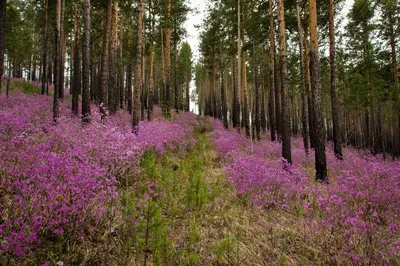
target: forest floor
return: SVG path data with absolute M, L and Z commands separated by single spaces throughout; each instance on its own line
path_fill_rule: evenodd
M 161 227 L 168 232 L 170 246 L 162 258 L 154 259 L 154 248 L 162 246 L 155 235 L 151 233 L 149 246 L 154 246 L 147 258 L 148 262 L 161 260 L 166 265 L 291 265 L 294 261 L 290 256 L 298 256 L 308 248 L 293 245 L 300 239 L 291 226 L 267 227 L 273 220 L 278 220 L 282 223 L 291 218 L 283 213 L 271 212 L 251 207 L 249 201 L 244 198 L 238 198 L 235 187 L 224 176 L 219 157 L 209 139 L 209 132 L 196 133 L 197 141 L 194 148 L 187 152 L 178 154 L 170 152 L 161 158 L 146 155 L 142 161 L 143 173 L 157 184 L 157 188 L 164 192 L 162 198 L 156 200 L 158 207 L 162 210 L 158 222 L 164 223 Z M 136 252 L 132 259 L 143 264 L 147 252 Z M 302 265 L 311 264 L 305 259 L 301 259 Z M 152 228 L 156 234 L 160 234 L 159 229 Z M 299 258 L 295 259 L 299 263 Z M 304 250 L 295 250 L 300 248 Z
M 330 144 L 326 146 L 330 178 L 328 183 L 315 182 L 313 152 L 305 154 L 300 137 L 292 139 L 293 166 L 282 161 L 280 143 L 270 141 L 265 133 L 260 141 L 254 142 L 230 128 L 226 130 L 219 120 L 197 116 L 191 113 L 173 113 L 172 119 L 163 119 L 160 108 L 155 107 L 154 120 L 141 122 L 138 137 L 131 133 L 131 115 L 123 110 L 101 122 L 98 108 L 92 105 L 92 123 L 84 126 L 78 117 L 71 116 L 69 95 L 60 105 L 61 116 L 56 127 L 52 120 L 52 96 L 38 96 L 40 84 L 16 80 L 11 83 L 11 96 L 0 95 L 0 207 L 0 265 L 287 265 L 400 265 L 400 161 L 383 159 L 349 147 L 344 150 L 345 160 L 336 160 Z

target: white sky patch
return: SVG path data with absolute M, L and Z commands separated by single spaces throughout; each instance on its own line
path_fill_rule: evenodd
M 207 0 L 189 0 L 189 7 L 194 10 L 189 13 L 185 25 L 188 35 L 185 40 L 187 41 L 191 47 L 193 53 L 194 61 L 197 62 L 199 58 L 199 52 L 200 32 L 200 28 L 196 28 L 196 26 L 201 26 L 206 14 Z

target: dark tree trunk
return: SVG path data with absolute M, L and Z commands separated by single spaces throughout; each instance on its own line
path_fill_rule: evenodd
M 114 0 L 112 16 L 111 29 L 110 55 L 109 62 L 109 67 L 108 90 L 108 102 L 109 106 L 110 114 L 115 114 L 117 110 L 118 106 L 117 100 L 118 88 L 118 79 L 117 74 L 118 70 L 117 61 L 117 52 L 118 30 L 118 1 Z
M 101 72 L 99 92 L 100 96 L 100 110 L 102 121 L 106 117 L 107 113 L 106 114 L 106 109 L 108 102 L 107 96 L 108 92 L 108 74 L 109 52 L 109 43 L 111 27 L 112 7 L 112 0 L 108 0 L 107 15 L 106 27 L 104 36 L 101 63 Z
M 64 98 L 64 79 L 65 59 L 65 43 L 64 24 L 65 4 L 65 0 L 62 0 L 61 10 L 60 25 L 60 65 L 58 70 L 59 72 L 59 97 L 62 101 Z
M 256 140 L 260 140 L 261 136 L 260 135 L 261 128 L 260 121 L 260 101 L 259 97 L 260 97 L 259 93 L 258 74 L 258 56 L 256 52 L 256 48 L 254 43 L 253 46 L 253 54 L 254 74 L 254 87 L 255 91 L 254 104 L 253 103 L 254 108 L 252 114 L 254 111 L 254 121 L 252 118 L 252 123 L 256 124 L 255 125 Z
M 56 44 L 55 67 L 55 72 L 54 70 L 55 75 L 54 90 L 53 113 L 53 123 L 56 125 L 58 121 L 59 115 L 59 96 L 61 81 L 60 83 L 61 74 L 61 70 L 60 72 L 61 66 L 61 40 L 62 42 L 61 33 L 61 20 L 62 7 L 64 3 L 64 0 L 57 0 L 56 5 Z
M 232 59 L 232 66 L 233 88 L 234 93 L 233 102 L 232 113 L 233 123 L 233 127 L 238 128 L 236 129 L 240 130 L 240 109 L 239 94 L 237 74 L 236 65 L 236 60 Z
M 304 65 L 304 56 L 303 37 L 303 33 L 301 21 L 300 6 L 299 0 L 297 0 L 296 3 L 297 18 L 298 32 L 299 45 L 300 59 L 300 67 L 301 89 L 301 96 L 302 102 L 301 106 L 302 112 L 302 133 L 304 148 L 307 155 L 309 152 L 308 136 L 307 109 L 307 101 L 305 84 Z
M 333 130 L 334 150 L 335 156 L 339 159 L 343 159 L 341 143 L 340 123 L 339 118 L 339 109 L 337 96 L 336 89 L 336 74 L 335 51 L 335 39 L 334 16 L 334 0 L 329 0 L 329 35 L 330 49 L 329 47 L 330 55 L 330 65 L 331 87 L 331 98 L 332 110 Z
M 275 100 L 276 99 L 275 92 L 275 80 L 276 76 L 275 71 L 275 53 L 274 22 L 273 11 L 272 0 L 269 0 L 269 9 L 270 19 L 269 17 L 270 25 L 270 62 L 270 76 L 269 99 L 269 122 L 270 127 L 271 141 L 276 141 L 276 135 L 277 123 L 278 119 L 275 117 L 280 114 L 275 112 L 279 111 L 276 107 Z
M 314 99 L 315 121 L 315 131 L 316 135 L 315 142 L 315 153 L 316 175 L 316 180 L 325 180 L 327 177 L 327 167 L 325 149 L 325 137 L 323 117 L 321 100 L 320 93 L 321 88 L 320 71 L 320 67 L 318 47 L 317 17 L 316 0 L 309 0 L 309 12 L 310 34 L 310 62 L 313 97 Z
M 285 31 L 284 10 L 284 0 L 278 0 L 278 18 L 280 33 L 280 50 L 281 72 L 282 100 L 282 157 L 287 160 L 288 163 L 292 164 L 291 149 L 291 142 L 290 119 L 289 107 L 288 82 L 287 64 L 286 47 L 286 35 Z
M 76 117 L 78 114 L 78 108 L 79 104 L 78 101 L 79 97 L 79 93 L 81 89 L 81 69 L 80 46 L 80 20 L 81 12 L 78 8 L 75 12 L 75 30 L 74 28 L 75 33 L 74 48 L 73 71 L 73 75 L 72 98 L 72 112 Z
M 48 51 L 47 53 L 48 47 L 48 0 L 45 0 L 45 13 L 44 32 L 44 40 L 43 49 L 42 68 L 42 77 L 41 82 L 42 80 L 41 89 L 41 93 L 43 96 L 46 92 L 46 84 L 48 81 L 47 71 L 48 55 Z
M 225 59 L 221 58 L 221 97 L 222 111 L 223 123 L 225 128 L 228 128 L 227 105 L 226 99 L 225 84 L 225 73 L 224 60 Z M 221 50 L 221 56 L 222 54 L 222 48 Z
M 83 57 L 82 58 L 82 67 L 83 65 L 82 72 L 82 121 L 86 123 L 90 123 L 90 112 L 91 114 L 90 105 L 90 90 L 89 92 L 90 86 L 89 82 L 90 74 L 90 31 L 91 5 L 90 0 L 84 0 L 84 23 L 83 34 L 82 53 Z
M 140 98 L 143 84 L 142 71 L 142 56 L 143 50 L 142 46 L 143 30 L 143 0 L 138 0 L 138 13 L 137 26 L 136 49 L 136 54 L 135 77 L 135 86 L 134 95 L 133 108 L 132 129 L 133 133 L 137 135 L 139 132 L 140 113 L 141 107 Z
M 2 91 L 2 79 L 4 71 L 4 51 L 5 33 L 5 27 L 6 11 L 7 1 L 5 0 L 0 0 L 0 95 Z

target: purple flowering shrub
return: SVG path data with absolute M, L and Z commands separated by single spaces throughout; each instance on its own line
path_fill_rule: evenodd
M 348 148 L 344 149 L 344 160 L 336 160 L 331 145 L 327 145 L 327 155 L 329 178 L 329 183 L 320 183 L 315 181 L 313 149 L 307 157 L 302 146 L 302 138 L 294 138 L 292 144 L 293 165 L 288 165 L 280 157 L 282 145 L 265 140 L 255 143 L 251 143 L 233 130 L 225 130 L 220 121 L 214 121 L 212 137 L 215 147 L 223 161 L 227 177 L 235 186 L 238 195 L 248 197 L 252 206 L 271 209 L 278 212 L 291 213 L 294 218 L 294 222 L 305 243 L 319 248 L 320 256 L 326 257 L 326 263 L 364 265 L 380 265 L 392 263 L 394 258 L 400 255 L 400 162 L 391 160 L 383 161 L 380 156 L 374 156 L 366 152 Z
M 82 241 L 101 228 L 107 228 L 106 224 L 113 223 L 106 218 L 118 216 L 120 197 L 118 177 L 129 171 L 134 171 L 138 168 L 140 158 L 146 150 L 152 149 L 161 154 L 172 148 L 186 148 L 192 144 L 191 125 L 196 120 L 193 116 L 180 123 L 167 122 L 160 119 L 141 123 L 138 137 L 131 133 L 131 117 L 128 113 L 121 111 L 114 116 L 109 116 L 104 124 L 100 122 L 100 115 L 97 107 L 92 106 L 92 123 L 84 126 L 77 117 L 71 117 L 71 111 L 66 104 L 60 103 L 60 116 L 57 127 L 52 125 L 52 102 L 50 97 L 33 94 L 27 95 L 15 90 L 8 98 L 0 95 L 0 182 L 0 253 L 18 257 L 31 255 L 56 237 L 67 237 L 72 241 Z

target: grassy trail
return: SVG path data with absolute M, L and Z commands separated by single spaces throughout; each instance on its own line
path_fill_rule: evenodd
M 132 188 L 136 191 L 142 191 L 142 198 L 147 192 L 149 199 L 138 202 L 128 189 L 125 195 L 127 210 L 137 209 L 141 210 L 130 214 L 140 218 L 136 220 L 132 235 L 136 235 L 129 243 L 133 248 L 128 248 L 125 258 L 130 258 L 124 263 L 138 265 L 285 265 L 290 264 L 290 255 L 285 253 L 295 252 L 293 244 L 298 238 L 292 230 L 286 230 L 287 226 L 268 228 L 268 224 L 276 215 L 265 211 L 252 208 L 245 198 L 238 198 L 232 185 L 223 175 L 218 158 L 209 139 L 208 133 L 196 133 L 197 141 L 193 148 L 189 151 L 171 152 L 159 158 L 152 152 L 146 153 L 141 162 L 142 171 L 141 178 Z M 136 187 L 147 182 L 147 187 Z

